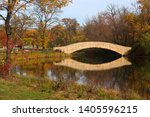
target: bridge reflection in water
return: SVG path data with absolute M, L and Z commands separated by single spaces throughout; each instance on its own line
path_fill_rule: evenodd
M 118 59 L 107 63 L 99 64 L 92 64 L 84 63 L 74 60 L 70 58 L 64 60 L 58 63 L 54 63 L 54 65 L 63 66 L 69 67 L 75 69 L 85 71 L 99 71 L 112 69 L 121 67 L 124 66 L 131 65 L 133 64 L 126 59 L 127 58 L 122 57 Z
M 118 60 L 112 61 L 108 63 L 98 64 L 89 64 L 83 63 L 70 59 L 63 60 L 62 62 L 56 63 L 55 62 L 55 66 L 52 62 L 44 62 L 33 64 L 32 64 L 28 61 L 27 61 L 23 63 L 22 62 L 17 64 L 12 71 L 12 74 L 16 74 L 21 76 L 25 76 L 25 78 L 35 78 L 40 80 L 39 85 L 43 84 L 42 80 L 48 79 L 53 80 L 58 82 L 62 82 L 62 81 L 66 82 L 67 86 L 65 87 L 67 87 L 71 86 L 74 81 L 78 84 L 82 85 L 86 85 L 92 89 L 93 90 L 99 88 L 110 89 L 119 92 L 119 93 L 124 95 L 125 99 L 127 95 L 133 94 L 136 96 L 140 96 L 146 99 L 150 99 L 150 95 L 147 91 L 149 90 L 149 85 L 150 81 L 148 80 L 149 78 L 149 63 L 144 69 L 146 69 L 147 73 L 143 72 L 143 68 L 141 69 L 137 68 L 124 58 L 119 58 Z M 95 68 L 93 67 L 91 66 L 95 66 Z M 80 65 L 85 65 L 83 66 Z M 102 66 L 100 67 L 97 66 Z

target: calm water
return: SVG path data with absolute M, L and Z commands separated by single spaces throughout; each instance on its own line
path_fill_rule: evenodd
M 124 58 L 119 58 L 109 61 L 102 63 L 101 59 L 99 63 L 91 63 L 89 62 L 87 56 L 85 60 L 84 58 L 84 62 L 81 60 L 67 59 L 57 62 L 53 62 L 31 63 L 27 61 L 23 63 L 14 65 L 14 66 L 11 72 L 12 74 L 16 74 L 20 76 L 26 76 L 26 78 L 32 78 L 30 77 L 41 78 L 48 78 L 48 79 L 56 81 L 62 79 L 66 80 L 70 82 L 75 82 L 79 84 L 80 85 L 87 85 L 92 87 L 93 89 L 100 88 L 112 89 L 117 91 L 125 95 L 128 95 L 133 94 L 138 95 L 145 99 L 150 99 L 150 62 L 146 61 L 144 63 L 140 64 L 134 64 Z M 89 58 L 91 62 L 91 60 L 93 58 Z M 92 60 L 95 61 L 95 59 Z

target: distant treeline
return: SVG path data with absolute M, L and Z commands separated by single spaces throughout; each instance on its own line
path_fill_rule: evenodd
M 60 13 L 61 8 L 69 4 L 69 0 L 66 0 L 60 4 L 60 1 L 48 2 L 45 0 L 44 2 L 40 1 L 33 2 L 33 1 L 28 0 L 31 1 L 27 4 L 32 4 L 32 8 L 25 5 L 28 3 L 24 3 L 26 9 L 21 9 L 23 10 L 17 9 L 21 12 L 15 11 L 23 2 L 14 6 L 13 13 L 14 13 L 9 21 L 9 25 L 7 25 L 7 16 L 6 19 L 1 15 L 0 16 L 5 22 L 0 28 L 0 46 L 5 46 L 9 49 L 16 47 L 18 47 L 21 49 L 25 47 L 39 48 L 43 49 L 51 48 L 55 46 L 59 46 L 66 45 L 72 43 L 84 41 L 103 41 L 108 42 L 115 43 L 127 46 L 133 46 L 133 52 L 137 52 L 148 55 L 150 52 L 150 0 L 137 0 L 137 3 L 134 3 L 131 8 L 120 7 L 113 5 L 109 5 L 105 11 L 101 12 L 96 16 L 87 20 L 84 25 L 81 26 L 76 19 L 66 18 L 60 20 L 57 14 Z M 1 3 L 1 6 L 5 6 L 2 10 L 6 7 L 10 7 L 6 5 L 8 4 Z M 8 16 L 9 15 L 9 11 L 6 12 Z M 28 11 L 30 11 L 30 16 L 28 12 Z

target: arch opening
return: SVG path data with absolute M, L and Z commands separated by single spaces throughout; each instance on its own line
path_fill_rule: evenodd
M 117 59 L 121 57 L 121 54 L 118 53 L 107 49 L 97 48 L 86 48 L 88 49 L 84 49 L 76 51 L 72 53 L 72 58 L 78 61 L 85 63 L 96 64 L 100 64 L 110 62 Z

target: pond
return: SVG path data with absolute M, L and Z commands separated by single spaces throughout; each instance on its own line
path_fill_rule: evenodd
M 109 56 L 105 57 L 99 57 L 103 54 L 102 53 L 94 55 L 94 53 L 90 54 L 90 51 L 87 58 L 87 55 L 82 56 L 76 55 L 71 58 L 68 58 L 61 61 L 55 62 L 48 62 L 32 63 L 32 64 L 28 61 L 23 62 L 20 64 L 15 64 L 12 69 L 10 74 L 14 74 L 20 76 L 24 76 L 27 78 L 45 78 L 47 79 L 56 81 L 62 79 L 68 82 L 74 82 L 80 85 L 87 85 L 93 88 L 94 89 L 100 88 L 111 89 L 116 91 L 124 95 L 124 96 L 131 95 L 137 95 L 141 97 L 143 99 L 150 99 L 150 61 L 146 60 L 141 63 L 137 64 L 128 60 L 127 58 L 121 57 L 117 55 L 112 59 L 110 60 Z

